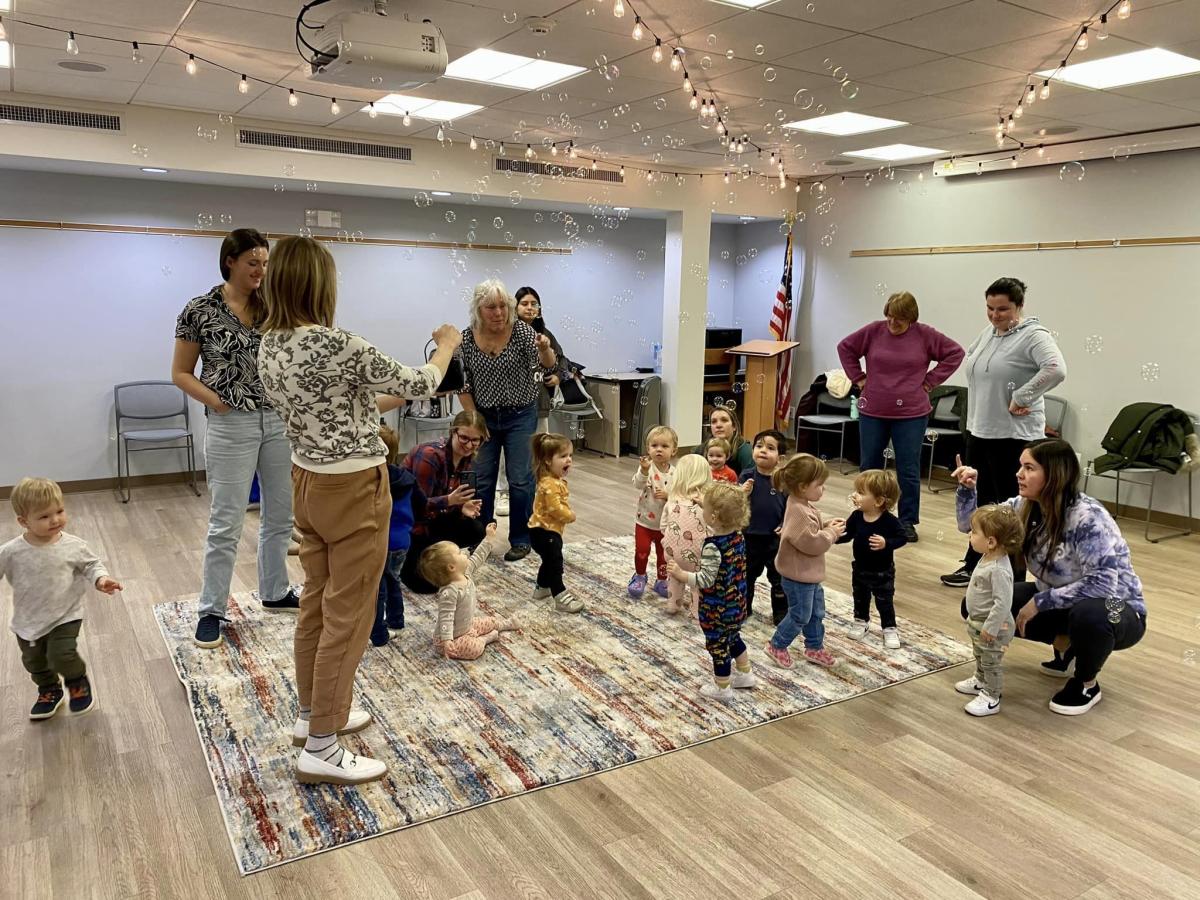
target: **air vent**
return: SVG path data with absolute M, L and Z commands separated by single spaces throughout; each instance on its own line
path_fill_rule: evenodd
M 855 160 L 843 157 L 834 157 L 823 162 L 822 165 L 829 167 L 841 167 L 852 166 L 856 164 Z
M 242 128 L 238 132 L 238 146 L 278 150 L 283 150 L 405 162 L 412 162 L 412 149 L 408 147 L 379 144 L 348 140 L 273 132 Z
M 0 102 L 0 121 L 28 125 L 86 129 L 113 132 L 121 132 L 121 121 L 119 115 L 93 113 L 42 107 L 26 106 Z
M 560 174 L 569 179 L 596 181 L 618 184 L 624 184 L 624 178 L 619 171 L 607 169 L 592 169 L 588 166 L 563 165 L 536 161 L 528 161 L 497 157 L 494 162 L 496 172 L 511 172 L 515 174 L 535 174 L 556 178 Z

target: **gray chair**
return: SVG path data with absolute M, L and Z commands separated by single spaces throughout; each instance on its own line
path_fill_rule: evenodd
M 568 427 L 562 428 L 551 426 L 549 431 L 562 434 L 573 440 L 583 439 L 584 435 L 583 421 L 604 419 L 602 413 L 588 393 L 581 379 L 576 375 L 575 377 L 579 390 L 586 398 L 586 402 L 566 403 L 551 407 L 548 418 L 551 423 L 560 422 Z
M 835 398 L 827 392 L 821 392 L 817 398 L 817 412 L 797 417 L 795 431 L 797 440 L 801 431 L 839 434 L 840 440 L 838 459 L 843 463 L 850 462 L 844 457 L 846 427 L 854 421 L 849 412 L 853 397 Z M 823 413 L 821 408 L 829 408 L 839 410 L 835 413 Z M 840 474 L 846 474 L 854 468 L 839 468 Z
M 170 381 L 139 381 L 119 384 L 114 387 L 114 414 L 117 439 L 117 476 L 118 492 L 122 502 L 127 503 L 131 497 L 131 488 L 129 480 L 129 453 L 152 450 L 185 450 L 188 468 L 189 484 L 195 494 L 200 497 L 196 476 L 194 442 L 191 430 L 188 399 L 184 392 Z M 183 420 L 183 427 L 127 427 L 124 422 L 144 423 L 156 422 L 179 418 Z M 141 444 L 148 446 L 129 446 Z
M 1187 520 L 1189 524 L 1185 530 L 1179 530 L 1167 533 L 1154 538 L 1150 536 L 1151 518 L 1156 484 L 1159 476 L 1171 477 L 1171 473 L 1150 466 L 1131 466 L 1099 473 L 1094 472 L 1091 462 L 1085 467 L 1083 490 L 1086 494 L 1089 478 L 1094 477 L 1114 480 L 1116 485 L 1115 508 L 1115 517 L 1121 517 L 1120 492 L 1122 482 L 1150 488 L 1146 510 L 1144 536 L 1147 541 L 1156 544 L 1163 541 L 1193 534 L 1190 523 L 1194 520 L 1193 500 L 1194 488 L 1193 482 L 1195 469 L 1187 471 Z M 1200 429 L 1200 414 L 1192 412 L 1187 413 L 1196 428 Z
M 630 418 L 629 443 L 634 445 L 637 453 L 645 452 L 641 443 L 649 427 L 662 423 L 661 406 L 661 393 L 662 385 L 661 376 L 649 375 L 639 383 L 634 401 L 633 412 Z
M 936 494 L 952 489 L 954 485 L 935 488 L 932 483 L 935 449 L 938 441 L 955 439 L 960 443 L 965 443 L 965 439 L 959 424 L 959 417 L 952 411 L 956 398 L 954 394 L 947 394 L 940 397 L 935 404 L 921 445 L 929 448 L 929 462 L 927 478 L 927 487 L 929 491 Z
M 1064 428 L 1067 410 L 1067 402 L 1063 398 L 1052 395 L 1045 395 L 1043 399 L 1045 410 L 1045 428 L 1048 432 L 1052 432 L 1057 436 L 1065 439 Z

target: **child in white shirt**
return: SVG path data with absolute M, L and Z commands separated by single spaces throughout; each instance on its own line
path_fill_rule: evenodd
M 678 450 L 678 438 L 676 432 L 668 426 L 659 425 L 652 428 L 647 435 L 647 455 L 641 457 L 639 469 L 634 473 L 633 482 L 640 490 L 636 514 L 635 535 L 635 573 L 628 583 L 628 594 L 638 600 L 644 595 L 648 581 L 646 573 L 651 544 L 655 547 L 657 564 L 654 591 L 661 597 L 668 598 L 667 568 L 662 539 L 662 516 L 674 472 L 672 461 Z

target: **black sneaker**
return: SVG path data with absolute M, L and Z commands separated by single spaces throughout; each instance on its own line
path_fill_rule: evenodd
M 91 690 L 89 678 L 85 675 L 77 679 L 67 681 L 66 686 L 70 696 L 69 703 L 70 712 L 75 715 L 83 714 L 91 710 L 94 706 L 94 698 Z
M 299 596 L 293 589 L 289 589 L 288 593 L 278 600 L 269 601 L 265 600 L 261 601 L 262 608 L 268 611 L 299 612 L 300 603 Z
M 1084 689 L 1082 681 L 1072 676 L 1068 681 L 1065 687 L 1061 690 L 1050 700 L 1049 705 L 1050 710 L 1061 715 L 1080 715 L 1087 712 L 1102 699 L 1099 683 L 1095 683 L 1091 689 Z
M 1073 674 L 1074 666 L 1074 652 L 1069 648 L 1064 654 L 1054 649 L 1054 659 L 1040 663 L 1040 669 L 1043 674 L 1058 678 L 1069 678 Z
M 902 529 L 908 542 L 911 543 L 915 543 L 919 541 L 919 536 L 914 526 L 910 524 L 903 524 Z
M 528 556 L 531 551 L 531 545 L 513 545 L 504 555 L 504 560 L 510 562 L 518 561 Z
M 221 618 L 214 614 L 207 614 L 200 617 L 194 637 L 194 643 L 198 646 L 204 648 L 213 648 L 222 643 Z
M 967 587 L 970 583 L 971 577 L 971 573 L 964 565 L 954 572 L 941 576 L 940 580 L 942 584 L 950 587 L 961 588 Z
M 40 688 L 37 700 L 29 712 L 30 719 L 35 720 L 47 719 L 55 715 L 64 703 L 65 695 L 60 684 L 50 688 Z

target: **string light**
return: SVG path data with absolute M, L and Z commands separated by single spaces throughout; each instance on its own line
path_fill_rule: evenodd
M 243 73 L 238 84 L 238 92 L 244 95 L 248 93 L 249 89 L 249 84 L 245 75 Z
M 663 56 L 661 39 L 655 37 L 655 45 L 651 55 L 653 63 L 661 63 Z
M 194 54 L 189 53 L 187 61 L 185 65 L 185 70 L 188 75 L 193 76 L 197 73 L 198 68 Z
M 331 115 L 335 116 L 339 115 L 341 110 L 336 98 L 331 99 L 330 111 Z
M 1024 108 L 1022 105 L 1018 104 L 1014 110 L 1012 116 L 1018 119 L 1022 117 L 1024 113 Z
M 615 0 L 613 8 L 613 13 L 614 17 L 619 18 L 623 17 L 625 13 L 625 8 L 623 0 Z
M 598 167 L 598 164 L 596 160 L 592 160 L 591 167 L 592 171 L 596 171 Z
M 469 144 L 469 148 L 473 151 L 478 149 L 478 144 L 476 139 L 474 135 L 472 135 Z
M 1043 81 L 1043 83 L 1040 92 L 1040 100 L 1046 100 L 1050 97 L 1051 89 L 1049 80 L 1047 79 Z
M 1132 3 L 1128 0 L 1121 0 L 1117 7 L 1116 11 L 1118 19 L 1124 20 L 1130 17 L 1132 10 Z
M 506 157 L 506 152 L 505 145 L 503 141 L 500 141 L 498 149 L 498 157 Z
M 378 112 L 375 107 L 373 102 L 369 102 L 368 107 L 368 114 L 371 119 L 377 118 Z
M 1044 157 L 1045 151 L 1044 145 L 1039 144 L 1036 151 L 1038 158 Z
M 1010 163 L 1010 167 L 1015 168 L 1018 166 L 1018 160 L 1016 156 L 1012 156 Z
M 699 99 L 696 92 L 693 90 L 689 105 L 690 109 L 695 110 L 699 109 Z
M 727 186 L 730 182 L 730 175 L 728 171 L 727 170 L 724 174 L 724 182 Z
M 640 16 L 635 16 L 635 24 L 632 33 L 632 39 L 639 41 L 644 37 L 643 25 Z
M 682 85 L 683 91 L 688 94 L 693 93 L 693 87 L 688 74 L 685 69 Z
M 558 156 L 558 148 L 556 144 L 552 144 L 550 149 L 552 156 Z
M 1006 134 L 1012 131 L 1013 125 L 1013 115 L 1010 114 L 1004 123 L 1003 129 Z
M 66 45 L 66 51 L 68 54 L 73 56 L 78 55 L 79 49 L 75 37 L 75 33 L 71 30 Z
M 621 165 L 619 169 L 619 174 L 623 179 L 625 175 L 625 169 L 624 165 Z
M 138 42 L 134 41 L 132 44 L 132 54 L 131 58 L 133 63 L 140 64 L 144 62 L 144 58 L 139 46 Z M 2 34 L 0 34 L 0 40 L 4 39 L 3 38 Z
M 407 127 L 411 126 L 411 118 L 408 111 L 405 111 L 402 118 L 402 122 L 403 126 Z
M 527 144 L 525 155 L 525 159 L 533 159 L 534 153 L 530 144 Z
M 669 63 L 671 71 L 679 71 L 682 67 L 682 61 L 680 58 L 680 51 L 677 49 L 673 49 L 670 64 Z
M 440 124 L 436 133 L 436 139 L 440 142 L 444 141 L 445 137 L 443 128 Z
M 1102 14 L 1097 28 L 1096 35 L 1097 39 L 1101 41 L 1106 40 L 1109 36 L 1107 14 Z
M 289 89 L 288 103 L 290 107 L 294 108 L 298 106 L 299 100 L 298 96 L 296 94 L 294 89 Z
M 1087 26 L 1083 26 L 1077 39 L 1075 44 L 1075 48 L 1081 51 L 1086 51 L 1089 46 L 1088 30 Z
M 1036 90 L 1034 85 L 1030 84 L 1025 96 L 1025 105 L 1033 105 L 1036 98 Z

